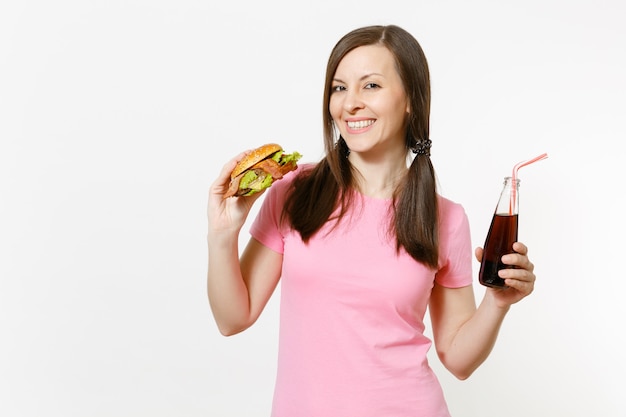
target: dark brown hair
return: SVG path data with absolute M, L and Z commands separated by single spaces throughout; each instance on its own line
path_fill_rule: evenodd
M 430 79 L 427 61 L 421 47 L 415 38 L 401 27 L 391 26 L 369 26 L 353 30 L 340 39 L 331 52 L 327 65 L 323 102 L 324 139 L 326 156 L 312 168 L 304 170 L 295 178 L 284 208 L 283 215 L 306 243 L 327 222 L 335 209 L 339 207 L 338 218 L 342 218 L 351 204 L 355 193 L 349 192 L 353 185 L 354 171 L 347 157 L 349 150 L 343 138 L 339 137 L 329 110 L 332 81 L 339 63 L 347 53 L 360 46 L 381 45 L 387 48 L 395 58 L 396 68 L 402 80 L 410 107 L 405 143 L 408 155 L 418 141 L 429 139 L 430 93 Z M 393 216 L 391 227 L 396 236 L 398 250 L 402 247 L 415 259 L 433 268 L 438 265 L 438 216 L 435 172 L 428 154 L 415 156 L 406 175 L 394 190 Z

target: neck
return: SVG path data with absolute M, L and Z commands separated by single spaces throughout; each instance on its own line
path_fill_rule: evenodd
M 377 198 L 391 198 L 398 183 L 404 176 L 407 171 L 406 151 L 399 157 L 391 158 L 387 158 L 383 161 L 374 161 L 368 160 L 359 155 L 350 155 L 350 161 L 356 170 L 355 185 L 359 192 L 367 196 Z

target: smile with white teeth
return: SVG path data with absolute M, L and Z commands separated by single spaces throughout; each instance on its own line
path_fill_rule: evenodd
M 354 129 L 362 129 L 371 125 L 375 122 L 375 120 L 369 119 L 368 120 L 352 121 L 348 121 L 347 124 L 349 128 Z

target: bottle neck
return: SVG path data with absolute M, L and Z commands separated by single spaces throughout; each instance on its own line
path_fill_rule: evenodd
M 496 209 L 496 214 L 501 215 L 518 215 L 519 197 L 519 187 L 520 181 L 511 177 L 505 177 L 502 191 Z

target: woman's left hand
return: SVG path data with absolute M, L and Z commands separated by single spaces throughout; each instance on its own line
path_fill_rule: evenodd
M 502 263 L 515 267 L 499 270 L 498 275 L 505 280 L 505 284 L 509 287 L 500 289 L 494 288 L 488 288 L 492 293 L 497 303 L 501 307 L 507 307 L 519 301 L 533 292 L 536 278 L 534 272 L 534 266 L 527 256 L 528 252 L 528 248 L 523 244 L 517 241 L 513 245 L 513 249 L 516 253 L 507 254 L 502 257 Z M 475 255 L 479 262 L 482 260 L 483 248 L 476 248 Z

